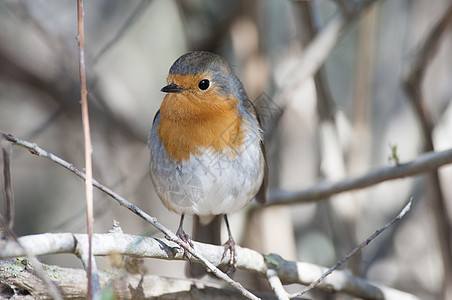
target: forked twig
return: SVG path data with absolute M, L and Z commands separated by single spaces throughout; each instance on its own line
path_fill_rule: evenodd
M 326 272 L 322 276 L 298 293 L 291 295 L 290 298 L 298 297 L 304 294 L 319 284 L 329 275 L 359 251 L 366 246 L 379 235 L 383 232 L 388 228 L 398 221 L 401 220 L 410 209 L 414 199 L 415 198 L 411 197 L 408 202 L 398 215 L 388 223 L 381 228 L 376 231 L 370 236 L 366 240 L 351 251 Z

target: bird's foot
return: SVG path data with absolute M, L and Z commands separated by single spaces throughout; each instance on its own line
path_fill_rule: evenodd
M 188 244 L 189 247 L 194 248 L 194 245 L 192 241 L 190 236 L 183 231 L 182 227 L 179 227 L 176 233 L 177 238 L 178 237 L 187 244 Z M 183 256 L 187 258 L 190 264 L 191 264 L 190 253 L 189 255 L 188 248 L 187 250 L 184 246 L 180 245 L 183 251 Z
M 229 251 L 230 256 L 229 261 L 229 263 L 226 271 L 228 274 L 235 271 L 237 266 L 237 254 L 235 245 L 236 245 L 234 240 L 231 235 L 229 237 L 225 244 L 224 245 L 224 251 L 222 257 L 222 261 L 226 256 Z
M 191 238 L 188 234 L 186 234 L 182 228 L 183 227 L 179 227 L 176 233 L 176 236 L 180 238 L 183 241 L 193 248 L 194 246 L 194 245 Z
M 194 248 L 194 245 L 192 241 L 190 236 L 184 232 L 183 227 L 184 216 L 182 213 L 179 226 L 176 232 L 176 236 L 188 245 L 188 247 Z M 189 255 L 188 250 L 184 245 L 180 244 L 178 245 L 182 247 L 184 257 L 188 257 L 187 258 L 190 262 L 191 263 Z

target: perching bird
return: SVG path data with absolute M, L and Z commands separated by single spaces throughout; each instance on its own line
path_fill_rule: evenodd
M 181 215 L 180 224 L 176 234 L 182 239 L 192 245 L 191 239 L 183 230 L 184 215 L 199 215 L 202 223 L 208 223 L 216 215 L 224 215 L 229 237 L 225 245 L 224 255 L 230 250 L 230 265 L 235 267 L 236 261 L 235 242 L 231 234 L 226 214 L 236 212 L 242 209 L 255 197 L 260 202 L 265 202 L 267 191 L 267 169 L 261 128 L 257 114 L 240 81 L 233 72 L 227 61 L 219 55 L 203 51 L 196 51 L 185 54 L 178 58 L 170 68 L 166 86 L 160 90 L 166 94 L 154 119 L 148 142 L 151 154 L 150 173 L 156 192 L 165 206 L 169 209 Z

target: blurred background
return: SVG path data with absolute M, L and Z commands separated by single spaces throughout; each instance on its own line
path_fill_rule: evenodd
M 319 31 L 346 12 L 356 10 L 363 1 L 352 0 L 272 1 L 209 1 L 205 0 L 179 1 L 137 1 L 100 0 L 85 2 L 85 36 L 94 172 L 94 177 L 175 231 L 180 217 L 164 207 L 155 193 L 148 175 L 149 153 L 146 142 L 153 118 L 164 96 L 159 89 L 165 85 L 168 71 L 175 59 L 189 50 L 207 50 L 224 56 L 231 64 L 263 116 L 265 129 L 271 189 L 302 190 L 324 180 L 334 181 L 363 174 L 372 169 L 392 165 L 391 147 L 396 146 L 400 163 L 411 161 L 426 149 L 419 122 L 411 101 L 403 90 L 403 81 L 421 44 L 451 3 L 447 0 L 423 1 L 408 0 L 379 1 L 350 17 L 350 25 L 344 28 L 318 75 L 284 89 L 307 47 Z M 450 246 L 450 236 L 439 235 L 437 219 L 446 217 L 445 224 L 450 223 L 452 167 L 445 166 L 439 172 L 444 205 L 443 216 L 438 216 L 430 193 L 426 175 L 392 181 L 309 204 L 274 205 L 263 207 L 252 205 L 245 211 L 230 216 L 238 244 L 266 253 L 277 253 L 286 259 L 305 261 L 329 267 L 395 216 L 412 195 L 415 199 L 414 207 L 404 220 L 379 237 L 343 267 L 362 277 L 415 294 L 423 299 L 438 299 L 452 282 L 447 280 L 452 268 L 441 250 Z M 1 0 L 0 8 L 0 131 L 31 141 L 82 169 L 84 164 L 76 35 L 76 1 L 48 0 L 21 1 Z M 17 147 L 11 149 L 12 186 L 15 198 L 15 230 L 20 235 L 49 232 L 85 232 L 85 202 L 83 181 L 49 160 L 38 158 Z M 452 38 L 450 27 L 439 43 L 421 85 L 426 109 L 432 121 L 432 138 L 435 151 L 452 148 Z M 99 192 L 95 191 L 95 233 L 106 233 L 116 219 L 125 233 L 161 236 L 152 227 Z M 144 262 L 149 273 L 175 277 L 184 277 L 184 262 L 169 262 L 149 259 Z M 69 267 L 82 267 L 78 259 L 69 255 L 42 257 L 44 262 Z M 268 284 L 253 275 L 237 272 L 236 279 L 248 287 L 269 290 Z M 319 298 L 344 299 L 349 297 L 313 291 L 310 296 Z M 109 268 L 109 260 L 98 258 L 103 268 Z M 189 234 L 192 221 L 189 217 L 184 226 Z

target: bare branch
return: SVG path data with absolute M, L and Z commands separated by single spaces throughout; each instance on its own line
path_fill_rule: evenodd
M 300 191 L 291 192 L 282 190 L 271 190 L 269 196 L 269 205 L 273 205 L 289 203 L 299 203 L 316 201 L 338 193 L 364 188 L 386 181 L 421 174 L 438 168 L 446 164 L 452 163 L 452 149 L 439 152 L 430 152 L 421 155 L 414 160 L 410 162 L 389 167 L 373 170 L 364 175 L 350 178 L 340 181 L 331 183 L 329 182 L 322 182 L 310 188 Z
M 251 299 L 258 299 L 253 294 L 248 291 L 239 283 L 233 280 L 195 250 L 189 245 L 178 237 L 170 230 L 158 222 L 156 218 L 149 215 L 110 189 L 93 179 L 93 185 L 110 196 L 120 204 L 128 209 L 152 225 L 160 231 L 165 234 L 168 240 L 173 241 L 189 253 L 200 262 L 217 277 L 223 280 L 231 286 L 241 292 L 245 296 Z M 2 136 L 7 140 L 15 144 L 25 148 L 35 155 L 48 158 L 49 159 L 64 167 L 82 179 L 86 179 L 86 175 L 71 164 L 55 155 L 40 148 L 37 144 L 19 139 L 9 134 L 2 133 Z
M 300 292 L 290 296 L 293 298 L 304 294 L 319 284 L 329 275 L 336 270 L 344 263 L 359 251 L 366 246 L 379 235 L 393 224 L 402 219 L 405 215 L 410 209 L 414 198 L 411 198 L 399 214 L 392 220 L 384 226 L 375 232 L 362 243 L 355 248 L 351 251 L 343 258 L 339 261 L 319 278 L 304 289 Z
M 238 291 L 231 289 L 225 289 L 221 284 L 202 282 L 198 280 L 167 278 L 149 274 L 132 274 L 125 272 L 121 268 L 107 271 L 99 271 L 100 283 L 105 290 L 114 292 L 115 299 L 147 299 L 164 298 L 173 295 L 177 295 L 177 299 L 201 299 L 242 300 L 243 296 Z M 2 296 L 11 295 L 11 299 L 19 300 L 32 299 L 55 299 L 46 286 L 35 273 L 35 264 L 23 258 L 0 261 L 0 277 L 2 281 Z M 65 268 L 51 265 L 43 265 L 46 271 L 52 279 L 53 283 L 59 287 L 65 299 L 84 299 L 87 293 L 86 289 L 87 283 L 86 272 L 80 269 Z M 276 299 L 276 297 L 267 293 L 257 292 L 258 295 L 266 299 Z
M 93 234 L 93 253 L 97 256 L 107 256 L 113 253 L 118 254 L 144 258 L 156 258 L 170 260 L 187 260 L 178 244 L 165 239 L 137 236 L 119 233 Z M 265 256 L 251 249 L 237 247 L 237 268 L 264 276 L 266 276 L 268 268 L 273 268 L 283 284 L 297 283 L 307 285 L 314 281 L 327 271 L 327 268 L 312 264 L 303 262 L 288 261 L 275 254 Z M 415 296 L 395 289 L 369 282 L 362 278 L 357 277 L 346 271 L 335 271 L 316 287 L 320 289 L 332 292 L 342 292 L 359 297 L 369 299 L 380 299 L 391 296 L 395 299 L 417 299 Z M 19 238 L 20 243 L 27 249 L 37 255 L 61 253 L 73 253 L 78 254 L 79 249 L 87 246 L 87 234 L 57 233 L 44 233 L 46 234 L 30 235 Z M 226 266 L 229 262 L 229 257 L 223 257 L 224 247 L 194 242 L 196 251 L 217 266 Z M 4 258 L 24 255 L 23 249 L 12 242 L 0 241 L 0 257 Z M 192 257 L 192 262 L 201 262 L 198 258 Z

